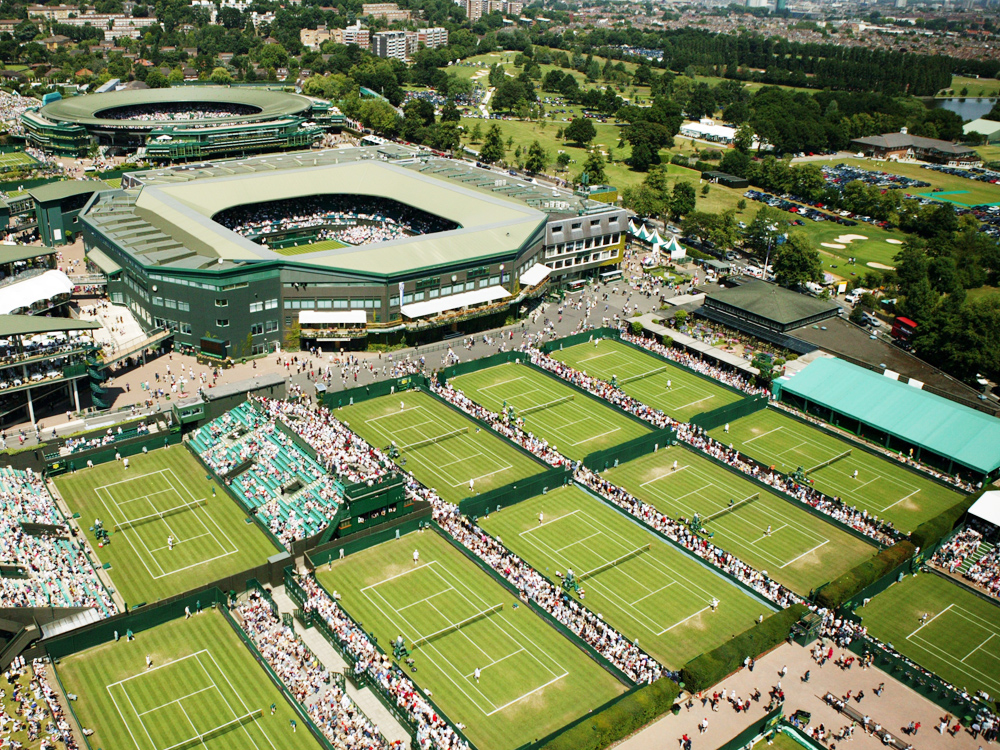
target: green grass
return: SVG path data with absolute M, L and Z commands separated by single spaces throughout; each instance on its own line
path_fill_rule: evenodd
M 0 168 L 12 168 L 33 165 L 38 163 L 36 159 L 25 153 L 21 152 L 11 152 L 9 153 L 0 153 Z
M 584 603 L 669 668 L 678 669 L 690 659 L 717 646 L 750 627 L 765 608 L 735 586 L 576 486 L 566 486 L 512 506 L 479 521 L 486 531 L 501 538 L 508 547 L 551 580 L 558 582 L 557 573 L 572 569 L 577 577 L 640 550 L 638 554 L 580 581 Z M 716 611 L 711 608 L 713 598 L 720 602 Z
M 185 447 L 181 445 L 131 457 L 128 471 L 121 462 L 113 461 L 56 478 L 56 486 L 72 511 L 81 513 L 80 525 L 101 561 L 112 564 L 109 573 L 114 584 L 129 605 L 155 601 L 261 564 L 278 550 L 254 523 L 247 524 L 246 514 L 207 473 Z M 139 518 L 205 499 L 204 504 L 160 519 L 154 518 L 134 527 L 114 532 L 118 522 Z M 99 547 L 91 529 L 96 517 L 111 534 L 111 544 Z M 172 551 L 167 548 L 167 536 L 172 534 L 176 543 Z
M 509 363 L 459 376 L 451 381 L 455 388 L 462 390 L 467 396 L 494 412 L 501 412 L 505 404 L 525 419 L 525 429 L 548 442 L 550 446 L 572 459 L 581 460 L 588 454 L 632 440 L 650 431 L 646 426 L 595 399 L 581 393 L 555 378 L 523 365 Z M 539 406 L 545 407 L 522 415 L 522 411 Z
M 674 519 L 691 519 L 697 511 L 712 535 L 712 542 L 759 570 L 766 570 L 771 577 L 802 595 L 849 570 L 876 552 L 874 547 L 759 487 L 751 482 L 691 451 L 680 447 L 670 447 L 623 464 L 604 473 L 604 477 Z M 728 512 L 729 500 L 734 500 L 734 510 Z M 770 536 L 764 535 L 769 526 L 773 529 Z M 755 500 L 736 505 L 755 495 Z M 673 469 L 675 459 L 679 467 Z
M 4 693 L 0 700 L 0 710 L 4 711 L 7 716 L 15 717 L 21 714 L 21 705 L 20 696 L 31 695 L 34 689 L 32 685 L 34 673 L 30 659 L 27 665 L 19 671 L 18 676 L 10 680 L 8 685 L 4 689 Z M 36 739 L 29 739 L 28 727 L 22 720 L 19 725 L 19 730 L 15 732 L 11 731 L 12 727 L 5 727 L 4 735 L 5 741 L 18 744 L 8 744 L 7 747 L 15 747 L 33 750 L 39 749 L 44 738 L 50 738 L 44 730 Z M 41 700 L 36 700 L 37 710 L 43 715 L 36 717 L 46 728 L 53 720 L 53 716 L 46 703 Z M 19 700 L 14 700 L 15 690 L 18 694 Z
M 434 488 L 446 502 L 458 502 L 474 493 L 485 492 L 536 474 L 546 468 L 489 430 L 480 430 L 473 421 L 429 395 L 418 391 L 407 392 L 373 399 L 338 410 L 336 415 L 373 446 L 384 447 L 394 440 L 402 455 L 396 461 L 426 485 Z M 452 435 L 435 444 L 420 445 L 423 441 L 446 435 Z M 470 493 L 469 480 L 474 480 L 473 493 Z
M 117 189 L 121 188 L 121 178 L 111 178 L 107 179 L 102 179 L 110 188 Z
M 206 610 L 190 619 L 179 619 L 137 634 L 135 641 L 127 642 L 124 638 L 63 658 L 56 669 L 67 692 L 80 696 L 72 705 L 83 727 L 93 729 L 89 747 L 122 750 L 147 750 L 151 748 L 168 748 L 255 711 L 261 711 L 260 717 L 195 746 L 204 750 L 259 750 L 266 748 L 305 750 L 321 747 L 299 719 L 298 731 L 293 733 L 289 721 L 299 718 L 219 612 Z M 152 658 L 154 668 L 148 671 L 145 661 L 147 653 Z M 273 702 L 278 708 L 272 716 L 269 707 Z
M 966 97 L 971 98 L 1000 96 L 1000 80 L 989 78 L 978 78 L 955 75 L 952 79 L 950 91 L 946 90 L 938 93 L 938 97 Z M 963 89 L 967 89 L 965 95 L 961 93 Z
M 952 195 L 943 196 L 969 205 L 1000 202 L 1000 186 L 921 168 L 919 165 L 854 159 L 834 159 L 835 164 L 841 163 L 872 171 L 882 171 L 924 181 L 930 183 L 931 187 L 910 189 L 903 192 L 916 196 L 934 197 L 931 191 L 937 188 Z M 864 235 L 868 232 L 857 232 Z
M 980 689 L 994 697 L 1000 693 L 1000 608 L 991 603 L 932 573 L 909 577 L 895 584 L 857 611 L 871 635 L 891 645 L 898 651 L 957 687 L 967 689 L 971 694 Z M 926 614 L 928 618 L 922 625 L 921 618 Z
M 291 256 L 340 248 L 348 246 L 346 244 L 336 240 L 324 240 L 300 246 L 292 246 L 279 249 L 271 248 L 280 255 Z
M 609 381 L 615 376 L 620 387 L 629 395 L 648 405 L 661 410 L 679 421 L 688 422 L 692 416 L 741 400 L 742 395 L 702 377 L 617 341 L 606 339 L 593 343 L 585 343 L 551 353 L 554 358 L 588 374 Z
M 546 735 L 623 692 L 624 686 L 437 533 L 425 530 L 351 555 L 316 574 L 328 591 L 338 590 L 344 607 L 387 648 L 401 634 L 409 647 L 420 635 L 430 635 L 502 604 L 502 609 L 431 639 L 412 651 L 417 673 L 411 675 L 420 687 L 431 692 L 436 703 L 452 721 L 466 725 L 464 732 L 482 750 L 510 750 Z M 483 670 L 478 684 L 472 675 L 476 668 Z M 413 550 L 419 550 L 419 566 L 412 561 Z
M 753 746 L 753 750 L 802 750 L 803 746 L 793 738 L 783 733 L 778 733 L 773 737 L 773 741 L 769 743 L 768 739 L 762 739 Z
M 850 450 L 851 454 L 809 475 L 816 488 L 881 518 L 891 520 L 897 528 L 904 532 L 912 531 L 917 525 L 957 503 L 961 497 L 958 493 L 893 462 L 874 455 L 854 445 L 771 409 L 767 409 L 733 422 L 727 435 L 722 426 L 709 433 L 718 440 L 730 444 L 747 455 L 773 465 L 782 472 L 791 472 L 801 467 L 807 470 Z
M 990 162 L 1000 161 L 1000 144 L 993 144 L 976 147 L 976 150 L 985 161 Z

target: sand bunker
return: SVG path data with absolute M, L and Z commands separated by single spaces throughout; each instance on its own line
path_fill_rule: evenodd
M 842 244 L 830 243 L 820 243 L 822 247 L 833 249 L 846 249 L 846 245 Z
M 867 240 L 869 238 L 866 236 L 854 234 L 846 234 L 840 236 L 836 238 L 836 242 L 841 243 L 849 243 L 855 241 Z
M 880 270 L 895 270 L 895 267 L 887 265 L 877 262 L 868 262 L 865 264 L 869 267 L 874 268 Z
M 896 239 L 886 239 L 885 241 L 890 244 L 897 245 L 902 245 L 903 241 Z

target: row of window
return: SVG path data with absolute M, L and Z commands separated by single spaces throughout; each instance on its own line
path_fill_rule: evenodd
M 190 323 L 157 317 L 153 319 L 155 326 L 167 328 L 176 332 L 183 334 L 192 334 L 192 327 Z
M 171 309 L 188 312 L 190 311 L 190 302 L 176 300 L 159 296 L 153 296 L 152 301 L 152 305 L 161 306 Z
M 295 299 L 284 299 L 284 310 L 338 309 L 381 309 L 381 299 L 355 299 L 349 300 L 343 299 L 327 300 Z
M 574 242 L 560 243 L 552 246 L 546 249 L 545 258 L 556 257 L 563 254 L 600 247 L 618 244 L 620 240 L 621 233 L 615 233 L 597 237 L 578 240 Z
M 250 303 L 250 312 L 253 313 L 260 312 L 266 310 L 276 309 L 278 306 L 278 298 L 273 298 L 267 300 L 254 302 Z
M 148 293 L 129 273 L 123 274 L 124 282 L 141 298 L 147 302 L 149 302 L 150 297 Z
M 570 231 L 577 231 L 582 229 L 582 221 L 578 222 L 573 222 L 570 226 Z M 613 227 L 617 225 L 620 217 L 616 215 L 608 218 L 608 224 Z M 601 222 L 600 218 L 590 219 L 590 225 L 591 229 L 600 227 Z M 552 233 L 559 233 L 563 232 L 563 224 L 552 226 Z
M 572 267 L 572 266 L 585 264 L 591 262 L 597 262 L 610 259 L 613 255 L 612 251 L 603 251 L 587 255 L 577 256 L 573 258 L 546 263 L 547 267 L 553 270 Z
M 251 326 L 251 335 L 261 335 L 265 333 L 272 333 L 278 331 L 279 325 L 279 320 L 269 320 L 264 322 L 252 323 Z

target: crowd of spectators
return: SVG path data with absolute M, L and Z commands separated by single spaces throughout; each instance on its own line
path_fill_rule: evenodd
M 0 470 L 0 558 L 5 564 L 18 567 L 24 577 L 6 575 L 0 579 L 0 607 L 95 607 L 103 617 L 117 614 L 116 605 L 101 583 L 88 557 L 70 534 L 70 530 L 48 492 L 40 475 L 30 471 L 20 471 L 5 467 Z M 30 534 L 25 528 L 25 524 L 39 524 Z
M 28 108 L 38 106 L 42 103 L 34 97 L 22 96 L 16 91 L 10 92 L 0 91 L 0 119 L 11 136 L 24 136 L 24 130 L 21 121 L 21 116 Z
M 40 750 L 54 750 L 58 747 L 67 750 L 77 750 L 78 746 L 58 699 L 58 693 L 51 686 L 48 680 L 46 662 L 40 659 L 28 663 L 22 655 L 13 660 L 4 673 L 4 688 L 0 693 L 0 746 L 11 749 L 24 747 L 15 737 L 23 733 L 30 747 L 36 747 Z
M 270 605 L 258 591 L 251 591 L 249 597 L 236 610 L 244 630 L 267 662 L 298 702 L 305 707 L 311 719 L 335 746 L 344 750 L 379 750 L 390 747 L 377 728 L 359 709 L 318 659 L 312 653 L 291 627 L 283 624 Z
M 109 427 L 104 434 L 96 436 L 66 439 L 63 447 L 67 453 L 75 453 L 90 450 L 112 444 L 119 440 L 149 434 L 151 427 L 144 421 L 134 425 L 134 431 L 131 427 L 126 433 L 120 424 L 115 432 Z
M 213 103 L 202 106 L 184 102 L 137 105 L 116 108 L 97 113 L 103 119 L 124 121 L 129 120 L 155 122 L 194 121 L 252 115 L 260 110 L 256 107 L 234 103 Z
M 981 555 L 962 573 L 963 577 L 984 589 L 991 596 L 1000 598 L 1000 547 L 991 545 L 985 542 L 981 533 L 975 529 L 967 527 L 956 534 L 945 544 L 938 549 L 931 562 L 953 574 L 963 568 L 969 559 Z

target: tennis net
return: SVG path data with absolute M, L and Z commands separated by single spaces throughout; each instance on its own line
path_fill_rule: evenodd
M 759 499 L 760 495 L 759 493 L 754 493 L 754 494 L 746 498 L 708 516 L 703 519 L 703 524 L 733 512 Z
M 608 569 L 619 565 L 629 560 L 634 558 L 640 554 L 651 549 L 651 544 L 646 545 L 635 549 L 615 559 L 608 561 L 597 567 L 589 571 L 576 575 L 576 580 L 581 581 L 594 576 Z
M 618 381 L 620 384 L 624 384 L 649 377 L 656 374 L 666 371 L 669 368 L 666 366 L 660 366 L 662 367 L 655 368 L 646 372 L 624 378 Z
M 440 442 L 444 440 L 468 433 L 469 429 L 467 426 L 430 438 L 420 440 L 410 444 L 398 447 L 400 451 L 409 450 L 413 450 L 422 447 Z
M 163 749 L 165 750 L 184 750 L 203 745 L 209 740 L 231 731 L 254 721 L 262 716 L 262 709 L 256 709 L 250 713 L 236 719 L 232 720 L 206 732 L 187 739 Z
M 804 474 L 808 475 L 845 458 L 852 454 L 852 450 L 848 448 L 848 450 L 840 454 L 820 463 L 813 467 L 806 470 Z
M 134 519 L 130 519 L 116 523 L 116 530 L 120 531 L 133 528 L 154 521 L 163 520 L 167 517 L 186 512 L 206 504 L 206 499 L 201 499 L 186 503 L 177 506 Z
M 433 640 L 458 630 L 498 612 L 503 609 L 503 604 L 501 603 L 480 612 L 470 617 L 450 625 L 426 636 L 419 637 L 412 642 L 411 648 L 415 649 Z
M 530 406 L 520 410 L 520 415 L 524 415 L 550 408 L 563 403 L 570 401 L 574 399 L 574 394 L 569 394 L 569 395 L 541 404 Z

